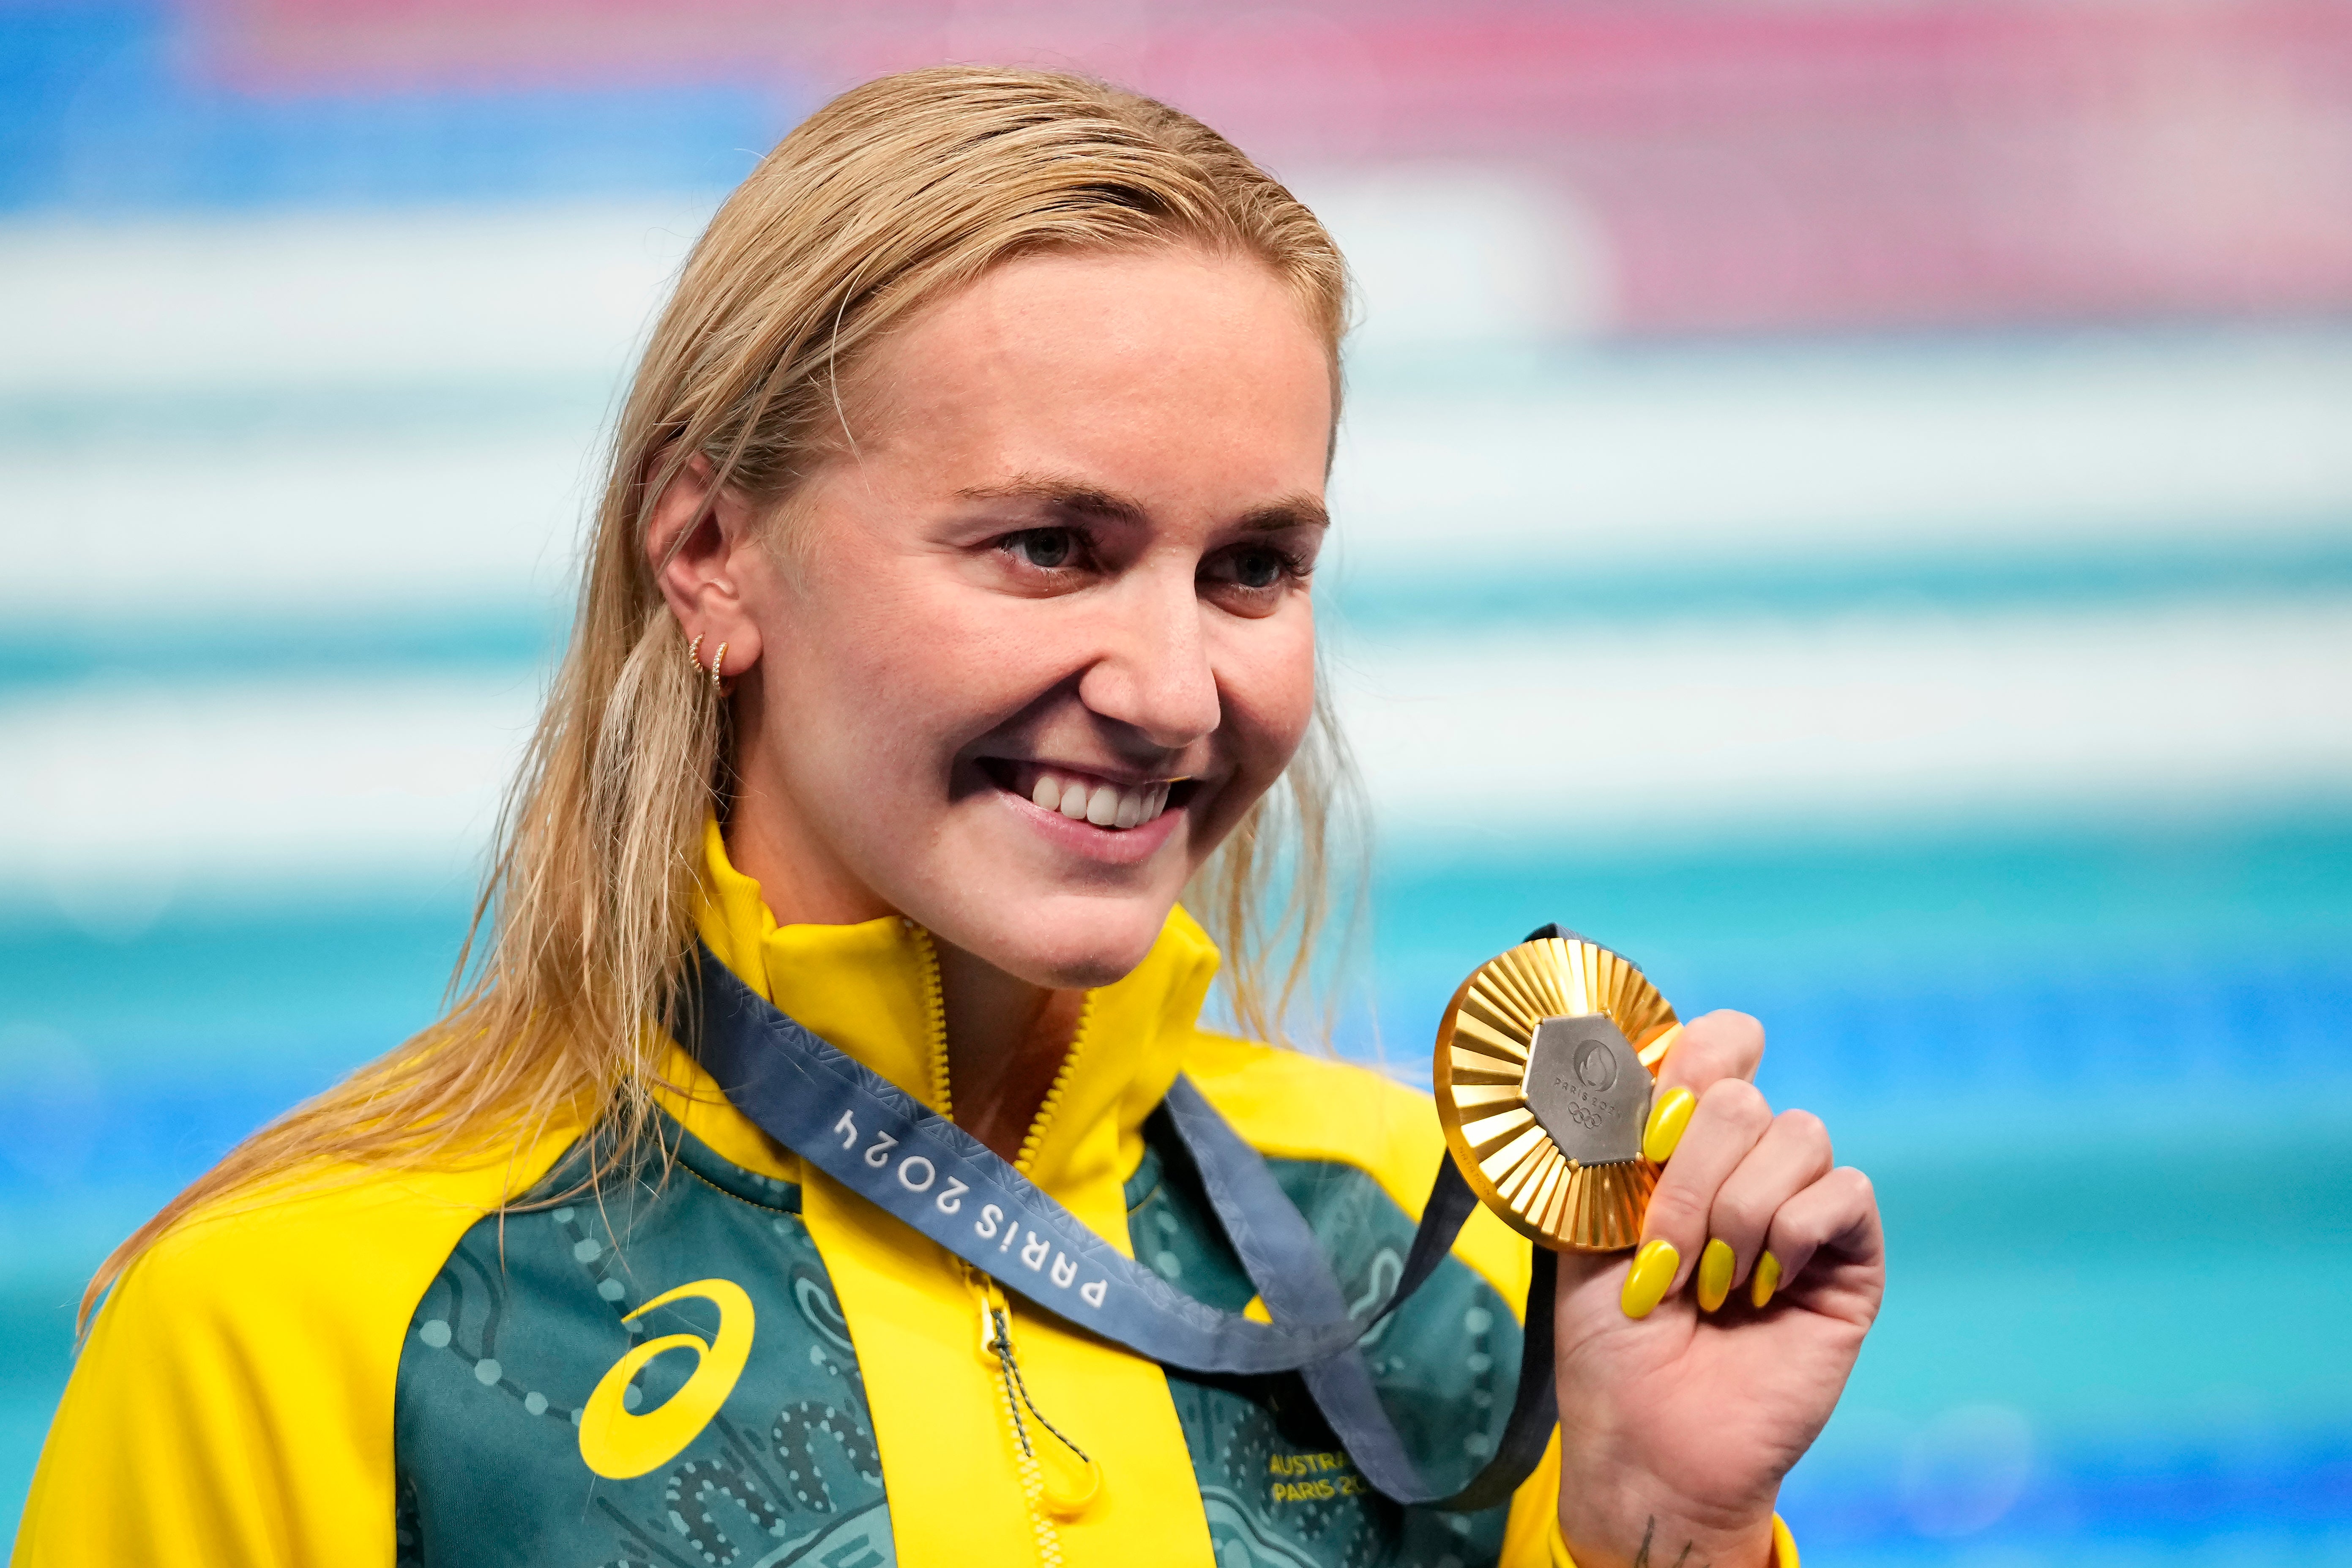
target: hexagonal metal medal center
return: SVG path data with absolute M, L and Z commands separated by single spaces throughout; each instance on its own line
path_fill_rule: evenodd
M 1539 1123 L 1565 1155 L 1584 1166 L 1628 1162 L 1639 1156 L 1653 1087 L 1652 1078 L 1619 1026 L 1602 1014 L 1543 1018 L 1536 1027 L 1521 1086 L 1524 1099 Z

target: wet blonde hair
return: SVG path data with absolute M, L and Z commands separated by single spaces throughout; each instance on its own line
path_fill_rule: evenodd
M 646 1022 L 659 1018 L 690 951 L 702 825 L 724 784 L 723 703 L 695 668 L 647 561 L 645 540 L 656 500 L 694 458 L 709 463 L 713 480 L 777 511 L 843 428 L 839 380 L 881 335 L 998 263 L 1040 250 L 1121 251 L 1182 244 L 1260 261 L 1286 284 L 1332 353 L 1334 384 L 1349 300 L 1341 256 L 1315 216 L 1223 138 L 1165 104 L 1088 79 L 1032 70 L 951 67 L 892 75 L 842 94 L 790 133 L 722 205 L 694 248 L 647 343 L 615 430 L 572 634 L 506 807 L 446 1015 L 400 1047 L 247 1139 L 116 1249 L 93 1279 L 84 1310 L 167 1227 L 199 1205 L 307 1167 L 497 1156 L 560 1116 L 604 1110 L 632 1132 L 650 1116 L 665 1042 Z M 1187 889 L 1187 902 L 1225 950 L 1224 1005 L 1244 1030 L 1276 1038 L 1323 926 L 1333 799 L 1348 771 L 1320 698 L 1315 721 L 1282 785 L 1256 805 Z

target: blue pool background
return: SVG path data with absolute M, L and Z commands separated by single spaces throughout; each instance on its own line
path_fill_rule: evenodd
M 1465 970 L 1540 921 L 1560 920 L 1636 957 L 1686 1013 L 1736 1005 L 1769 1026 L 1768 1093 L 1818 1110 L 1880 1188 L 1894 1260 L 1888 1304 L 1839 1414 L 1783 1500 L 1810 1562 L 1830 1565 L 2352 1562 L 2352 770 L 2280 719 L 2273 773 L 2252 763 L 2158 800 L 2132 764 L 2087 763 L 2066 791 L 1885 782 L 1858 807 L 1810 809 L 1787 787 L 1754 806 L 1738 767 L 1693 786 L 1697 805 L 1533 828 L 1548 790 L 1630 766 L 1624 734 L 1458 765 L 1460 795 L 1496 792 L 1490 816 L 1402 784 L 1412 746 L 1381 729 L 1382 691 L 1424 652 L 1505 644 L 1539 656 L 1558 639 L 1664 622 L 1770 648 L 1845 616 L 1899 653 L 1910 637 L 1980 637 L 1990 660 L 2020 624 L 2124 627 L 2184 614 L 2246 628 L 2311 626 L 2315 660 L 2352 619 L 2352 488 L 2205 509 L 2137 547 L 2064 516 L 1977 547 L 1906 546 L 1913 520 L 1891 511 L 1865 548 L 1798 542 L 1774 560 L 1693 549 L 1530 567 L 1470 524 L 1423 556 L 1382 532 L 1323 592 L 1339 679 L 1359 670 L 1376 828 L 1364 946 L 1345 967 L 1338 1047 L 1421 1079 L 1435 1016 Z M 257 599 L 226 569 L 125 607 L 68 571 L 59 529 L 168 532 L 171 521 L 41 511 L 24 476 L 226 450 L 268 465 L 306 449 L 420 452 L 516 435 L 591 462 L 617 360 L 358 372 L 304 361 L 274 380 L 222 362 L 175 379 L 129 350 L 115 378 L 41 354 L 25 316 L 0 317 L 1 468 L 0 737 L 10 863 L 0 868 L 0 1512 L 13 1518 L 66 1373 L 79 1284 L 113 1241 L 255 1124 L 411 1032 L 433 1014 L 466 925 L 482 819 L 455 811 L 340 859 L 335 842 L 386 835 L 359 806 L 347 835 L 303 826 L 325 849 L 240 862 L 200 810 L 145 837 L 182 858 L 167 875 L 96 834 L 46 859 L 42 803 L 82 765 L 74 714 L 270 713 L 290 669 L 335 692 L 444 691 L 525 712 L 562 633 L 562 547 L 487 585 L 341 597 L 283 584 Z M 606 201 L 700 211 L 836 79 L 755 61 L 503 79 L 465 67 L 465 40 L 401 79 L 276 78 L 238 56 L 232 11 L 0 3 L 0 268 L 68 239 L 131 258 L 173 224 L 237 239 L 273 224 L 555 211 Z M 2333 301 L 1905 321 L 1763 321 L 1744 332 L 1675 332 L 1622 315 L 1391 332 L 1376 306 L 1351 384 L 1360 440 L 1436 383 L 1508 405 L 1563 386 L 1657 395 L 1703 423 L 1720 375 L 1930 387 L 2082 354 L 2144 355 L 2153 378 L 2238 353 L 2318 369 L 2294 381 L 2315 427 L 2352 443 L 2345 283 Z M 2312 663 L 2306 726 L 2340 727 L 2352 667 Z M 122 798 L 166 800 L 176 780 L 161 771 Z M 1377 281 L 1382 230 L 1370 223 L 1361 264 Z M 1738 124 L 1692 133 L 1736 148 Z

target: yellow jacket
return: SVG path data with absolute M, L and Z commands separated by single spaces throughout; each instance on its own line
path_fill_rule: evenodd
M 218 1205 L 174 1228 L 123 1278 L 97 1320 L 48 1437 L 15 1550 L 18 1565 L 518 1563 L 1102 1564 L 1557 1562 L 1557 1445 L 1509 1508 L 1468 1519 L 1402 1510 L 1366 1490 L 1291 1379 L 1199 1379 L 1171 1372 L 1013 1302 L 1018 1392 L 982 1342 L 983 1289 L 957 1259 L 776 1147 L 677 1051 L 666 1127 L 677 1163 L 642 1159 L 595 1197 L 513 1209 L 509 1199 L 569 1185 L 598 1129 L 543 1127 L 509 1163 L 427 1173 L 372 1170 Z M 1076 1040 L 1020 1156 L 1024 1172 L 1110 1243 L 1212 1304 L 1240 1310 L 1250 1292 L 1146 1120 L 1181 1070 L 1268 1161 L 1325 1240 L 1350 1299 L 1384 1294 L 1444 1149 L 1427 1100 L 1366 1070 L 1208 1033 L 1196 1021 L 1218 955 L 1181 910 L 1136 973 L 1091 994 Z M 698 924 L 712 952 L 773 1004 L 936 1110 L 948 1109 L 943 1024 L 929 936 L 903 921 L 777 928 L 754 883 L 730 868 L 714 826 Z M 1525 1244 L 1482 1210 L 1436 1277 L 1369 1342 L 1375 1375 L 1423 1466 L 1468 1477 L 1508 1410 L 1528 1261 Z

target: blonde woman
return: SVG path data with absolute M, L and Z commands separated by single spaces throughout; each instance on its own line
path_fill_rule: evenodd
M 1772 1115 L 1752 1086 L 1761 1033 L 1736 1014 L 1696 1021 L 1666 1059 L 1652 1149 L 1671 1154 L 1638 1258 L 1539 1259 L 1483 1211 L 1465 1224 L 1428 1101 L 1364 1071 L 1202 1027 L 1213 979 L 1250 1032 L 1269 1032 L 1316 927 L 1337 748 L 1318 705 L 1311 605 L 1347 304 L 1342 260 L 1312 215 L 1213 132 L 1149 100 L 1060 75 L 955 68 L 887 78 L 844 95 L 787 137 L 711 221 L 654 333 L 621 418 L 574 632 L 499 841 L 470 989 L 418 1037 L 252 1138 L 117 1252 L 36 1480 L 16 1555 L 25 1564 L 623 1563 L 1759 1563 L 1795 1557 L 1772 1512 L 1779 1482 L 1829 1415 L 1878 1303 L 1884 1273 L 1872 1194 L 1801 1112 Z

